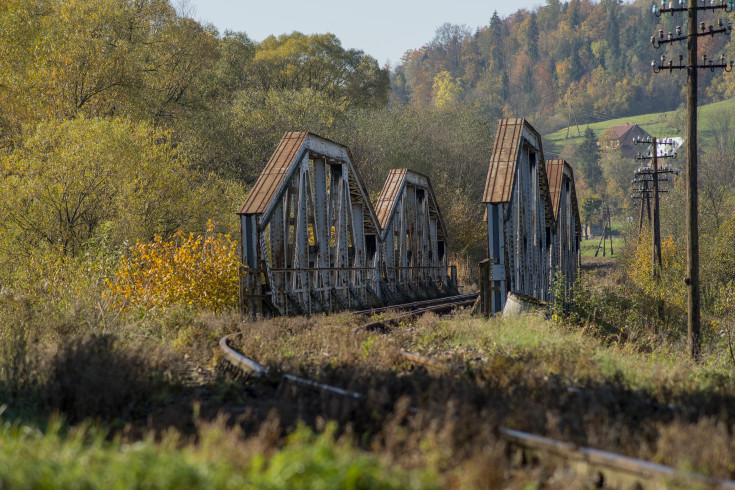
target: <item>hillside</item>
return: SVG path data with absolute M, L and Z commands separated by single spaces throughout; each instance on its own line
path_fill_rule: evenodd
M 550 154 L 560 154 L 566 144 L 573 144 L 578 145 L 582 143 L 584 131 L 589 126 L 595 133 L 598 138 L 603 131 L 611 126 L 629 124 L 637 124 L 650 134 L 657 137 L 685 136 L 685 109 L 672 111 L 653 113 L 625 117 L 586 124 L 573 125 L 568 129 L 566 128 L 544 135 L 545 151 Z M 724 124 L 728 124 L 735 116 L 735 98 L 723 101 L 699 106 L 698 119 L 699 128 L 698 135 L 698 141 L 701 147 L 706 148 L 713 143 L 713 132 Z
M 654 17 L 649 0 L 639 0 L 630 2 L 578 0 L 563 2 L 551 0 L 536 9 L 521 9 L 503 19 L 494 13 L 487 24 L 473 31 L 464 26 L 445 24 L 438 28 L 434 39 L 423 46 L 407 51 L 400 65 L 393 71 L 391 100 L 395 104 L 416 107 L 445 107 L 463 104 L 472 106 L 490 117 L 528 117 L 543 133 L 566 127 L 571 105 L 580 124 L 623 116 L 628 120 L 630 115 L 675 110 L 681 103 L 681 77 L 668 74 L 654 75 L 649 62 L 660 55 L 650 44 L 650 35 L 658 30 L 671 31 L 682 21 L 676 16 Z M 707 71 L 700 75 L 700 103 L 716 102 L 735 93 L 732 78 L 720 73 Z M 733 58 L 735 51 L 724 36 L 710 39 L 703 47 L 709 57 Z M 702 21 L 716 21 L 719 13 L 704 13 Z

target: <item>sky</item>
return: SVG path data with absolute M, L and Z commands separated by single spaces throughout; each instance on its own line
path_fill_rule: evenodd
M 309 34 L 330 32 L 337 36 L 345 49 L 359 49 L 376 58 L 381 66 L 390 61 L 392 66 L 396 66 L 406 50 L 418 48 L 432 40 L 437 28 L 446 22 L 454 24 L 465 24 L 473 30 L 477 27 L 487 25 L 494 11 L 504 17 L 522 8 L 531 9 L 541 5 L 544 0 L 374 0 L 370 1 L 320 0 L 305 1 L 285 0 L 175 0 L 171 3 L 191 9 L 190 16 L 204 24 L 213 24 L 221 32 L 228 30 L 245 32 L 249 38 L 259 42 L 271 35 L 278 35 L 295 31 Z

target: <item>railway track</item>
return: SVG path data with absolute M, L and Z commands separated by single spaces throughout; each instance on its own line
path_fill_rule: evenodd
M 506 452 L 513 466 L 532 466 L 544 462 L 551 462 L 569 469 L 578 475 L 588 478 L 590 486 L 601 488 L 686 488 L 735 489 L 735 481 L 711 477 L 695 473 L 678 470 L 672 467 L 615 453 L 588 447 L 581 447 L 569 442 L 541 436 L 507 428 L 499 428 L 499 436 L 506 444 Z M 408 310 L 405 314 L 389 321 L 398 321 L 430 311 L 444 311 L 469 304 L 477 295 L 463 295 L 445 299 L 445 301 L 431 300 L 384 308 L 354 312 L 366 316 L 404 307 Z M 229 342 L 243 333 L 235 333 L 222 338 L 219 345 L 228 363 L 239 371 L 253 377 L 263 377 L 269 374 L 268 368 L 233 348 Z M 354 399 L 366 399 L 365 394 L 322 383 L 290 374 L 281 374 L 283 380 L 339 396 Z M 410 362 L 430 367 L 449 367 L 446 363 L 405 351 L 399 351 L 400 355 Z M 418 412 L 417 408 L 413 407 L 410 412 Z
M 390 320 L 378 321 L 366 324 L 362 328 L 372 329 L 390 322 L 397 322 L 429 312 L 437 312 L 450 311 L 456 308 L 474 304 L 478 296 L 477 293 L 409 303 L 354 312 L 356 315 L 369 316 L 392 310 L 408 310 L 406 313 Z M 243 333 L 234 333 L 220 339 L 219 346 L 229 364 L 247 374 L 256 377 L 262 377 L 268 374 L 268 368 L 247 357 L 230 346 L 229 341 Z M 289 374 L 284 374 L 283 378 L 289 381 L 308 386 L 336 394 L 361 399 L 364 395 L 337 387 L 324 384 Z M 412 353 L 402 351 L 398 354 L 410 361 L 421 364 L 433 366 L 444 366 L 443 363 Z
M 387 330 L 389 325 L 395 325 L 403 321 L 411 319 L 430 312 L 435 313 L 445 313 L 460 308 L 473 306 L 477 300 L 479 294 L 467 294 L 435 299 L 376 308 L 354 312 L 355 314 L 368 317 L 391 311 L 399 310 L 403 313 L 395 317 L 387 319 L 381 319 L 370 322 L 357 328 L 368 330 Z
M 541 461 L 551 461 L 569 468 L 579 475 L 586 475 L 589 479 L 590 484 L 599 488 L 668 488 L 672 486 L 679 488 L 735 489 L 735 480 L 720 479 L 689 472 L 683 472 L 671 467 L 619 454 L 587 447 L 580 447 L 568 442 L 501 427 L 499 434 L 506 444 L 508 455 L 515 465 L 527 466 L 537 464 Z M 232 334 L 221 339 L 220 345 L 228 362 L 256 377 L 268 375 L 268 369 L 264 366 L 238 352 L 228 344 L 229 340 L 240 334 Z M 356 399 L 365 399 L 364 394 L 321 383 L 294 375 L 282 374 L 284 380 L 340 396 Z M 401 352 L 402 356 L 413 362 L 440 367 L 445 363 L 407 352 Z M 416 412 L 417 408 L 412 408 L 411 412 Z
M 410 311 L 420 310 L 436 306 L 447 305 L 452 305 L 458 303 L 463 303 L 472 300 L 473 302 L 477 300 L 479 294 L 475 293 L 476 294 L 457 295 L 440 298 L 407 303 L 396 305 L 375 308 L 357 311 L 353 311 L 354 314 L 364 316 L 369 316 L 393 310 Z

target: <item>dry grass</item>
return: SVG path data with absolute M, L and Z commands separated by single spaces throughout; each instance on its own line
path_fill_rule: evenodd
M 299 420 L 315 421 L 319 416 L 338 421 L 345 431 L 363 434 L 364 447 L 391 457 L 406 467 L 429 467 L 443 475 L 446 484 L 474 488 L 479 478 L 512 486 L 518 481 L 565 487 L 572 477 L 552 466 L 520 478 L 498 452 L 497 428 L 503 425 L 637 457 L 652 458 L 677 467 L 692 467 L 721 476 L 732 477 L 735 473 L 722 462 L 735 459 L 730 432 L 723 429 L 735 425 L 735 416 L 725 409 L 734 403 L 735 382 L 715 364 L 693 366 L 672 346 L 645 355 L 624 344 L 604 345 L 582 330 L 566 330 L 536 316 L 485 321 L 462 314 L 451 319 L 426 316 L 413 323 L 400 324 L 384 335 L 355 330 L 358 321 L 347 314 L 333 317 L 278 319 L 244 325 L 243 350 L 276 372 L 291 372 L 367 394 L 367 400 L 357 403 L 296 386 L 281 384 L 271 405 L 287 428 Z M 415 365 L 396 355 L 402 349 L 447 362 L 447 369 L 433 369 Z M 704 447 L 713 440 L 721 457 L 686 457 L 691 447 Z M 720 438 L 711 437 L 718 426 Z M 685 438 L 675 439 L 678 433 L 688 434 Z
M 339 425 L 335 437 L 350 439 L 352 445 L 409 469 L 426 469 L 441 476 L 441 485 L 453 488 L 503 487 L 522 488 L 527 484 L 566 489 L 580 484 L 575 476 L 554 465 L 522 470 L 509 465 L 496 430 L 502 425 L 721 476 L 735 476 L 732 430 L 735 417 L 727 408 L 735 405 L 735 384 L 730 372 L 714 361 L 701 367 L 688 364 L 672 344 L 642 355 L 633 344 L 603 344 L 587 330 L 557 327 L 540 316 L 484 320 L 463 313 L 452 317 L 424 316 L 415 321 L 400 323 L 384 335 L 359 328 L 366 320 L 348 314 L 274 319 L 240 324 L 238 315 L 208 315 L 173 309 L 138 320 L 137 327 L 146 326 L 146 335 L 133 335 L 133 326 L 121 327 L 118 336 L 70 336 L 56 347 L 44 341 L 26 340 L 26 327 L 4 334 L 18 345 L 20 354 L 3 361 L 6 377 L 0 389 L 6 389 L 13 370 L 27 381 L 15 384 L 16 401 L 24 399 L 43 417 L 57 410 L 71 422 L 95 419 L 132 442 L 153 431 L 160 438 L 170 430 L 194 437 L 221 437 L 219 445 L 236 454 L 271 453 L 283 444 L 284 436 L 303 423 L 320 430 L 331 420 Z M 217 342 L 222 335 L 239 329 L 243 332 L 239 347 L 244 353 L 270 368 L 271 374 L 261 379 L 225 379 L 183 387 L 180 372 L 195 363 L 199 368 L 218 363 Z M 284 381 L 279 374 L 287 372 L 366 394 L 366 399 L 353 400 Z M 402 349 L 445 362 L 445 368 L 419 366 L 398 355 Z M 214 422 L 225 428 L 211 433 L 203 429 Z M 8 413 L 19 414 L 17 402 Z
M 164 398 L 174 383 L 175 368 L 182 362 L 181 356 L 160 345 L 140 343 L 122 345 L 114 336 L 89 336 L 75 339 L 64 343 L 50 361 L 50 371 L 46 389 L 49 406 L 61 412 L 74 424 L 86 419 L 109 420 L 121 419 L 133 420 L 143 417 L 150 401 L 155 398 Z

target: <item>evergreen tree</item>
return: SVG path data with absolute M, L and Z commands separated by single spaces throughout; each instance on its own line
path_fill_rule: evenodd
M 526 52 L 533 63 L 537 62 L 539 58 L 538 37 L 539 37 L 537 20 L 537 16 L 535 12 L 532 12 L 528 20 L 526 27 Z
M 584 133 L 584 141 L 580 145 L 580 151 L 585 155 L 587 160 L 595 164 L 599 164 L 601 156 L 599 148 L 597 143 L 597 139 L 593 130 L 588 126 L 587 127 Z
M 570 77 L 572 81 L 577 81 L 584 75 L 585 71 L 579 56 L 577 48 L 573 46 L 569 60 L 571 69 L 570 73 Z
M 575 28 L 580 25 L 580 0 L 571 0 L 568 5 L 566 14 L 570 27 Z
M 556 61 L 553 57 L 549 57 L 547 64 L 547 69 L 552 87 L 555 91 L 558 87 L 558 78 L 556 68 Z
M 491 18 L 489 27 L 491 35 L 491 42 L 494 46 L 498 46 L 502 39 L 502 22 L 496 10 L 493 14 Z
M 491 60 L 495 70 L 501 71 L 504 70 L 505 66 L 503 54 L 503 30 L 502 21 L 495 10 L 491 19 L 489 29 L 490 33 L 491 55 Z
M 615 61 L 620 55 L 620 38 L 618 14 L 616 9 L 617 5 L 616 3 L 608 4 L 606 23 L 606 34 L 605 39 L 607 43 L 610 54 Z
M 598 196 L 592 195 L 594 196 L 588 196 L 582 199 L 579 208 L 581 220 L 583 224 L 583 228 L 585 239 L 590 238 L 587 234 L 589 227 L 589 225 L 595 217 L 599 217 L 602 205 L 602 201 Z
M 523 71 L 521 79 L 521 88 L 526 94 L 530 94 L 534 92 L 534 76 L 533 71 L 530 65 L 526 65 Z
M 578 151 L 580 168 L 585 179 L 588 184 L 593 187 L 599 183 L 602 177 L 602 170 L 600 164 L 601 156 L 594 131 L 588 126 L 584 133 L 584 140 L 580 145 Z

